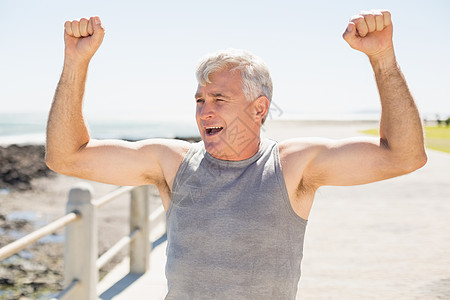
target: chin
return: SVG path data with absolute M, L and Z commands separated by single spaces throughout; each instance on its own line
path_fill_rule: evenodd
M 228 148 L 222 141 L 216 142 L 211 142 L 204 139 L 203 141 L 204 141 L 205 148 L 208 153 L 217 158 L 224 159 L 226 159 L 227 155 L 227 148 Z

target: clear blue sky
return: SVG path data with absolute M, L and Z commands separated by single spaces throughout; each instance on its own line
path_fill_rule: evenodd
M 107 30 L 103 44 L 91 62 L 85 98 L 85 110 L 88 116 L 96 116 L 103 111 L 108 116 L 122 115 L 152 118 L 192 118 L 194 113 L 195 67 L 202 54 L 225 48 L 244 48 L 263 58 L 270 68 L 274 84 L 274 102 L 282 109 L 284 114 L 311 113 L 335 114 L 379 110 L 378 97 L 374 80 L 367 58 L 349 47 L 341 37 L 350 16 L 364 9 L 387 8 L 393 13 L 394 39 L 398 60 L 421 111 L 427 114 L 450 115 L 450 17 L 450 0 L 412 1 L 287 1 L 243 0 L 211 1 L 26 1 L 0 0 L 0 7 L 0 112 L 47 112 L 62 69 L 64 47 L 63 40 L 63 25 L 65 20 L 100 15 Z

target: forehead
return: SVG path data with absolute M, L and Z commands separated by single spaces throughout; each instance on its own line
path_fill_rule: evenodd
M 199 84 L 197 90 L 196 95 L 203 96 L 206 94 L 211 94 L 236 95 L 243 94 L 242 89 L 242 81 L 240 73 L 237 71 L 222 70 L 209 75 L 210 82 L 204 86 Z

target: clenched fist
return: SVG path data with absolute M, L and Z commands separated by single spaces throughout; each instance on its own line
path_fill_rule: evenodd
M 65 44 L 65 53 L 66 59 L 76 63 L 88 63 L 101 44 L 105 33 L 105 30 L 98 15 L 97 17 L 92 17 L 88 20 L 84 18 L 79 20 L 67 21 L 65 23 L 65 32 L 64 36 Z
M 373 10 L 369 11 L 364 11 L 359 14 L 352 17 L 349 22 L 346 30 L 343 35 L 344 40 L 353 48 L 366 54 L 371 59 L 385 56 L 393 54 L 393 40 L 392 42 L 393 29 L 390 12 L 387 10 Z

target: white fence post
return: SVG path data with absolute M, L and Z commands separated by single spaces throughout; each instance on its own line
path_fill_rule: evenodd
M 144 273 L 148 270 L 149 266 L 150 245 L 149 234 L 150 230 L 149 225 L 149 207 L 148 186 L 141 186 L 132 190 L 131 194 L 130 215 L 130 232 L 139 227 L 140 231 L 130 245 L 130 273 Z
M 92 186 L 86 183 L 79 183 L 70 190 L 67 206 L 67 212 L 76 211 L 81 214 L 81 219 L 73 223 L 69 224 L 66 228 L 66 236 L 64 254 L 64 285 L 65 287 L 71 284 L 73 280 L 77 279 L 80 283 L 71 295 L 69 299 L 80 300 L 78 299 L 92 300 L 97 299 L 97 295 L 98 271 L 96 267 L 96 262 L 98 255 L 98 234 L 96 208 L 92 203 L 92 196 L 93 190 Z

